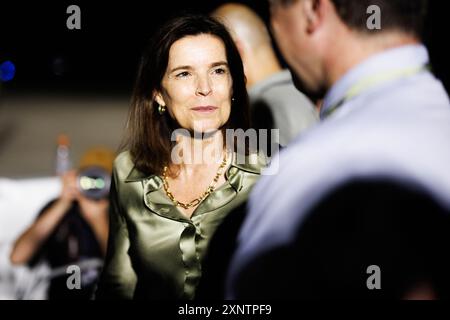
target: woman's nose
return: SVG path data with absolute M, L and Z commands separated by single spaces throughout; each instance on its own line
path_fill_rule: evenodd
M 210 79 L 206 76 L 202 76 L 198 78 L 196 93 L 197 95 L 206 96 L 212 93 L 212 87 L 210 83 Z

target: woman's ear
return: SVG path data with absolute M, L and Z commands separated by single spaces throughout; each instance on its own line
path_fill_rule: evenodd
M 157 92 L 154 93 L 154 98 L 156 102 L 160 105 L 164 107 L 166 106 L 166 104 L 163 98 L 161 93 L 157 91 Z

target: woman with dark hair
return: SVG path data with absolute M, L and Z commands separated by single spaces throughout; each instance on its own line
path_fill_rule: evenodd
M 159 29 L 145 50 L 140 64 L 128 122 L 129 135 L 125 145 L 127 150 L 121 153 L 115 161 L 111 191 L 110 230 L 106 260 L 96 298 L 193 299 L 201 274 L 201 264 L 212 235 L 229 212 L 245 202 L 265 163 L 265 158 L 235 142 L 243 143 L 234 135 L 228 140 L 230 130 L 249 129 L 249 105 L 242 62 L 237 49 L 224 26 L 212 18 L 200 15 L 186 15 L 172 20 Z

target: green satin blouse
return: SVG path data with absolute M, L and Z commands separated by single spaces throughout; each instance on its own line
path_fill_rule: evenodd
M 201 262 L 207 250 L 209 242 L 218 226 L 231 210 L 246 201 L 252 187 L 259 177 L 261 170 L 266 164 L 265 158 L 253 156 L 253 162 L 247 156 L 244 164 L 238 164 L 236 152 L 232 161 L 225 173 L 226 182 L 220 186 L 197 206 L 190 219 L 183 215 L 165 194 L 161 177 L 156 175 L 147 176 L 136 169 L 128 152 L 123 152 L 115 159 L 110 198 L 110 230 L 107 253 L 104 266 L 96 295 L 97 298 L 134 299 L 193 299 L 201 274 Z

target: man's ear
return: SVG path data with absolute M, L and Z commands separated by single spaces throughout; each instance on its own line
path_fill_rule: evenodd
M 306 19 L 307 29 L 307 33 L 311 33 L 315 32 L 322 23 L 325 3 L 324 2 L 330 0 L 302 0 L 303 5 L 304 15 Z
M 158 104 L 164 107 L 166 106 L 166 104 L 163 98 L 161 93 L 158 91 L 157 90 L 154 94 L 154 98 Z

